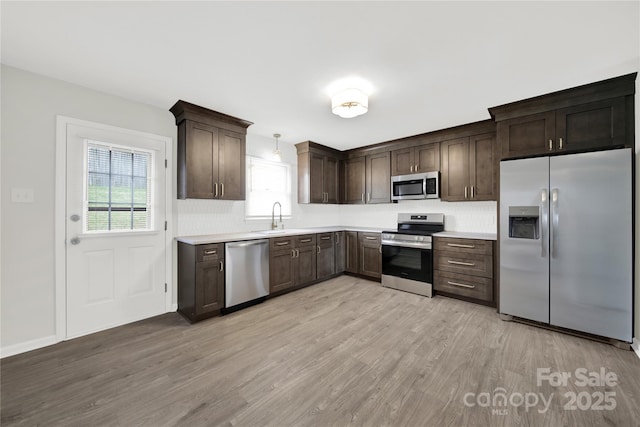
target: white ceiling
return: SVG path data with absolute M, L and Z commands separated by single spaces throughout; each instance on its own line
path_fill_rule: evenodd
M 352 2 L 1 2 L 2 63 L 167 109 L 180 99 L 254 122 L 248 133 L 269 137 L 276 131 L 282 134 L 281 142 L 294 143 L 310 139 L 342 150 L 488 118 L 489 107 L 639 70 L 639 2 Z M 353 75 L 367 80 L 372 86 L 368 114 L 351 120 L 332 115 L 327 87 L 335 81 Z

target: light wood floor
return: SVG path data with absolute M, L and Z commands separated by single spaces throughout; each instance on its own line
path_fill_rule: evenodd
M 428 426 L 489 425 L 504 426 L 627 426 L 640 424 L 640 361 L 633 352 L 563 334 L 500 320 L 494 309 L 442 297 L 430 299 L 381 287 L 378 283 L 342 276 L 229 315 L 190 325 L 175 312 L 9 358 L 1 361 L 1 426 L 24 425 L 210 426 L 215 425 L 256 426 Z M 617 374 L 618 384 L 611 387 L 577 387 L 572 377 L 566 387 L 536 384 L 536 368 L 573 373 L 578 367 L 598 372 L 602 367 Z M 602 393 L 614 391 L 615 410 L 565 410 L 566 392 Z M 465 405 L 465 401 L 475 404 L 501 387 L 514 405 L 487 407 Z M 546 413 L 541 402 L 534 407 L 517 406 L 526 393 L 541 394 L 552 402 Z

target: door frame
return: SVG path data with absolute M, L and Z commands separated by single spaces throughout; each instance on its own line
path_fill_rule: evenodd
M 173 243 L 172 192 L 173 188 L 171 184 L 172 170 L 173 138 L 130 129 L 93 122 L 65 116 L 56 115 L 55 179 L 54 224 L 54 259 L 55 281 L 55 330 L 56 342 L 67 340 L 67 326 L 66 322 L 67 306 L 66 301 L 67 297 L 66 286 L 67 277 L 66 270 L 66 179 L 67 164 L 66 157 L 67 128 L 69 124 L 91 127 L 95 129 L 125 133 L 134 137 L 144 137 L 157 140 L 165 144 L 165 157 L 166 161 L 165 176 L 165 218 L 167 226 L 165 233 L 165 282 L 167 287 L 165 294 L 165 312 L 176 311 L 173 302 Z

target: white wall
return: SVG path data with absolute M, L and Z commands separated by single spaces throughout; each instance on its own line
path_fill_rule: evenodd
M 172 137 L 175 141 L 176 129 L 172 114 L 167 110 L 160 109 L 2 65 L 1 80 L 2 99 L 1 104 L 2 139 L 1 180 L 2 189 L 1 246 L 2 261 L 1 278 L 1 346 L 3 350 L 12 346 L 45 343 L 55 335 L 54 271 L 54 187 L 55 157 L 56 114 Z M 32 188 L 36 199 L 32 204 L 11 203 L 11 188 Z

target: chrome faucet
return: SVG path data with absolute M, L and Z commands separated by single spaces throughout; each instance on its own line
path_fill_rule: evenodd
M 278 228 L 277 224 L 275 221 L 275 207 L 277 204 L 280 208 L 279 220 L 283 229 L 282 214 L 282 208 L 281 204 L 277 201 L 273 204 L 272 211 L 272 220 L 271 229 L 274 230 Z

